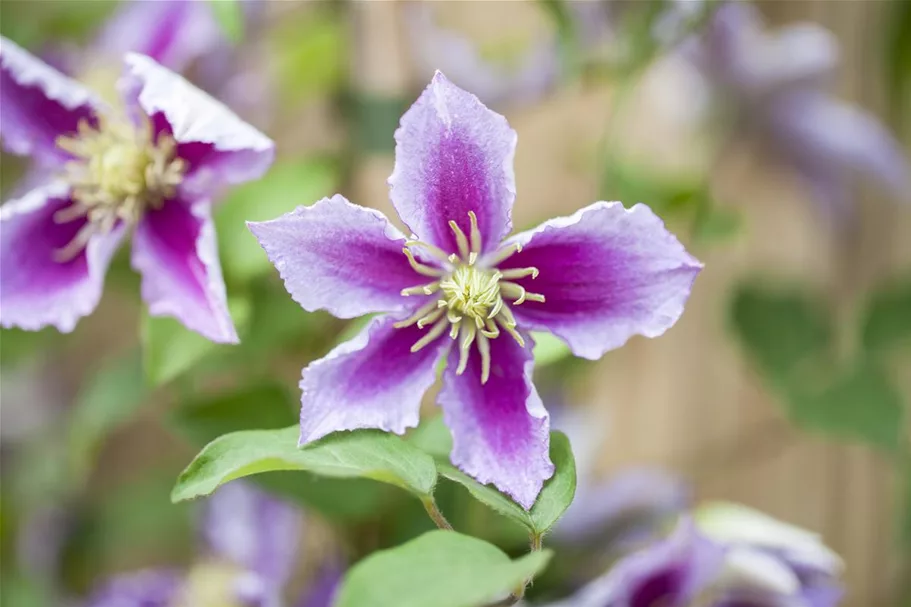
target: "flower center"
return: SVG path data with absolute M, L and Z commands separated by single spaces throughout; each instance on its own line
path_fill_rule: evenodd
M 460 253 L 448 255 L 436 246 L 417 241 L 408 241 L 403 250 L 414 270 L 420 274 L 437 278 L 434 282 L 402 290 L 402 296 L 438 294 L 438 298 L 421 307 L 414 315 L 396 324 L 397 329 L 417 324 L 418 328 L 431 327 L 411 348 L 412 353 L 418 351 L 439 337 L 448 327 L 450 338 L 459 340 L 460 358 L 456 373 L 460 375 L 465 371 L 471 346 L 476 344 L 482 362 L 481 382 L 486 383 L 490 373 L 490 340 L 500 336 L 502 329 L 524 348 L 524 340 L 516 328 L 516 320 L 505 298 L 511 299 L 511 305 L 519 305 L 528 300 L 544 303 L 544 295 L 527 292 L 522 286 L 509 280 L 530 276 L 535 279 L 539 273 L 536 268 L 497 270 L 496 265 L 522 249 L 518 243 L 500 249 L 486 258 L 481 259 L 482 241 L 475 213 L 469 212 L 471 231 L 467 237 L 454 220 L 450 222 Z M 424 264 L 415 259 L 410 247 L 422 249 L 443 263 L 441 268 Z
M 139 128 L 125 119 L 110 119 L 99 116 L 97 128 L 85 120 L 80 121 L 77 133 L 72 136 L 62 136 L 57 139 L 57 146 L 75 158 L 65 164 L 64 178 L 71 186 L 73 204 L 57 212 L 53 219 L 58 223 L 66 223 L 85 217 L 88 222 L 67 245 L 55 252 L 56 261 L 65 262 L 77 256 L 84 249 L 92 235 L 109 233 L 121 220 L 133 227 L 147 208 L 160 208 L 166 199 L 172 197 L 182 180 L 186 165 L 184 160 L 176 157 L 177 144 L 172 136 L 165 134 L 154 136 L 151 123 L 147 121 Z
M 180 590 L 174 599 L 172 607 L 243 607 L 243 603 L 237 593 L 237 582 L 243 574 L 242 570 L 232 565 L 221 562 L 209 561 L 193 566 L 189 571 Z

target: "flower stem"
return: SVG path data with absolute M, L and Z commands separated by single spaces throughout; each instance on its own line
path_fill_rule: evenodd
M 427 513 L 439 529 L 453 530 L 453 528 L 439 509 L 433 497 L 429 496 L 422 499 L 422 503 Z

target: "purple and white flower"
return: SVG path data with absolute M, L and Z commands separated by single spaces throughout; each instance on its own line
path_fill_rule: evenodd
M 847 214 L 851 207 L 848 177 L 853 173 L 860 172 L 877 180 L 903 199 L 908 199 L 911 183 L 908 164 L 900 145 L 874 117 L 853 106 L 832 97 L 827 89 L 835 74 L 838 61 L 838 44 L 830 32 L 815 24 L 795 24 L 767 34 L 758 10 L 745 2 L 727 2 L 718 8 L 704 33 L 690 44 L 685 51 L 718 92 L 718 97 L 729 104 L 736 123 L 735 133 L 756 142 L 783 165 L 794 171 L 808 186 L 813 199 L 835 216 Z
M 720 504 L 700 508 L 695 515 L 696 522 L 685 516 L 671 536 L 622 559 L 602 577 L 592 582 L 573 596 L 548 607 L 687 607 L 694 604 L 709 607 L 835 607 L 843 595 L 836 579 L 842 567 L 840 559 L 813 534 L 742 506 Z
M 152 316 L 174 316 L 189 328 L 216 342 L 237 342 L 237 336 L 228 311 L 211 212 L 213 202 L 223 187 L 259 178 L 270 166 L 275 151 L 272 141 L 209 96 L 146 56 L 129 53 L 125 58 L 125 71 L 117 84 L 123 100 L 122 108 L 111 107 L 85 86 L 71 80 L 4 38 L 0 42 L 0 133 L 7 151 L 36 158 L 60 170 L 57 177 L 0 208 L 0 325 L 35 330 L 51 325 L 66 333 L 95 308 L 101 296 L 104 276 L 112 256 L 128 232 L 133 232 L 132 266 L 142 274 L 142 294 Z
M 448 360 L 438 401 L 453 436 L 452 462 L 482 483 L 492 483 L 528 509 L 554 469 L 549 457 L 549 418 L 531 381 L 533 366 L 531 330 L 547 330 L 564 340 L 575 354 L 592 360 L 625 343 L 632 335 L 659 336 L 677 320 L 701 267 L 644 204 L 625 209 L 620 202 L 600 202 L 507 239 L 515 190 L 513 163 L 517 136 L 502 116 L 487 109 L 478 99 L 437 74 L 418 100 L 404 115 L 396 135 L 396 165 L 389 180 L 392 203 L 414 236 L 407 238 L 379 212 L 357 206 L 338 195 L 267 222 L 249 225 L 283 278 L 292 297 L 308 311 L 324 309 L 343 319 L 380 312 L 358 336 L 304 369 L 302 381 L 301 445 L 336 431 L 371 427 L 399 433 L 417 425 L 422 395 L 436 380 L 437 360 Z
M 203 548 L 197 560 L 189 570 L 146 570 L 117 576 L 101 586 L 84 605 L 90 607 L 280 607 L 285 604 L 285 589 L 297 560 L 302 527 L 300 513 L 292 507 L 266 495 L 241 482 L 233 482 L 219 489 L 207 502 L 202 523 Z M 328 568 L 311 585 L 310 591 L 302 596 L 298 604 L 302 607 L 329 607 L 340 579 L 340 569 Z

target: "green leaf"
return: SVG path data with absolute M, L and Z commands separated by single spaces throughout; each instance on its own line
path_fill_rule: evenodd
M 232 190 L 218 209 L 215 219 L 218 236 L 221 260 L 226 278 L 231 282 L 245 283 L 258 276 L 274 272 L 274 268 L 255 238 L 246 226 L 246 221 L 260 221 L 271 220 L 302 205 L 309 205 L 333 193 L 338 179 L 337 169 L 334 163 L 326 161 L 304 160 L 285 160 L 274 165 L 265 177 Z
M 885 352 L 900 345 L 911 345 L 911 277 L 903 281 L 887 285 L 873 293 L 865 311 L 862 323 L 862 341 L 864 349 L 871 353 Z
M 391 495 L 395 490 L 388 486 L 368 479 L 356 478 L 330 478 L 301 473 L 297 471 L 278 471 L 254 475 L 251 480 L 262 488 L 293 503 L 297 503 L 311 511 L 317 512 L 328 519 L 346 524 L 350 524 L 376 518 L 382 514 L 384 506 L 390 501 Z
M 820 390 L 805 391 L 795 387 L 791 394 L 790 410 L 793 421 L 806 429 L 820 431 L 845 439 L 861 441 L 892 452 L 897 451 L 901 445 L 905 420 L 905 415 L 901 393 L 891 382 L 888 375 L 871 361 L 861 361 L 852 368 L 836 374 L 831 383 Z
M 533 351 L 536 369 L 561 361 L 571 355 L 569 347 L 561 340 L 550 333 L 546 332 L 533 332 L 532 335 L 535 345 Z
M 264 472 L 287 470 L 307 471 L 319 475 L 338 478 L 367 478 L 401 487 L 424 499 L 432 494 L 437 475 L 433 458 L 394 435 L 378 431 L 368 430 L 335 433 L 303 448 L 297 448 L 298 426 L 279 430 L 254 430 L 237 432 L 220 437 L 205 447 L 180 475 L 172 493 L 172 500 L 176 502 L 210 494 L 220 485 L 235 479 Z
M 73 474 L 80 478 L 89 471 L 97 450 L 108 435 L 131 419 L 148 395 L 144 386 L 140 356 L 136 352 L 108 362 L 91 378 L 80 392 L 70 412 L 67 425 L 69 453 L 69 460 L 72 466 Z
M 423 451 L 439 459 L 448 460 L 452 447 L 452 439 L 450 431 L 446 425 L 442 415 L 437 415 L 430 419 L 422 421 L 420 425 L 408 436 L 408 441 Z
M 437 460 L 437 465 L 440 475 L 462 485 L 477 499 L 494 510 L 524 526 L 532 536 L 540 537 L 553 526 L 569 506 L 575 494 L 576 482 L 575 464 L 569 441 L 562 432 L 551 432 L 550 456 L 555 466 L 554 476 L 545 483 L 532 509 L 527 511 L 501 492 L 488 485 L 483 485 L 456 468 L 446 461 Z
M 820 362 L 827 357 L 832 339 L 832 324 L 826 308 L 815 301 L 805 293 L 797 291 L 771 291 L 757 285 L 744 285 L 736 291 L 730 312 L 731 326 L 748 353 L 772 382 L 780 387 L 807 370 L 807 365 Z
M 229 41 L 236 44 L 243 39 L 244 31 L 244 20 L 243 9 L 239 0 L 209 0 L 209 4 L 216 20 Z
M 285 428 L 294 423 L 297 417 L 297 399 L 283 385 L 275 383 L 264 383 L 258 385 L 246 386 L 220 394 L 207 396 L 199 400 L 184 403 L 172 413 L 171 420 L 176 428 L 192 442 L 199 447 L 205 445 L 222 435 L 241 430 L 272 429 Z
M 545 568 L 551 556 L 549 551 L 534 552 L 514 561 L 496 547 L 481 540 L 449 531 L 431 531 L 398 547 L 373 554 L 355 565 L 347 574 L 335 603 L 336 607 L 472 607 L 491 603 L 506 596 Z
M 217 344 L 183 326 L 179 321 L 170 317 L 152 317 L 146 311 L 142 318 L 140 330 L 143 347 L 143 359 L 147 379 L 150 385 L 155 386 L 166 383 L 186 372 L 207 355 L 223 345 Z M 251 307 L 247 299 L 235 297 L 228 300 L 228 308 L 239 333 L 249 319 Z

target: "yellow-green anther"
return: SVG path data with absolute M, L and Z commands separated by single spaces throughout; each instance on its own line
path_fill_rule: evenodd
M 497 321 L 509 335 L 513 337 L 518 344 L 523 348 L 525 344 L 523 337 L 517 332 L 515 328 L 516 326 L 514 321 L 510 323 L 511 322 L 504 321 L 506 320 L 498 316 Z
M 73 205 L 54 214 L 54 222 L 66 223 L 85 217 L 88 221 L 70 242 L 54 253 L 57 261 L 64 262 L 74 258 L 87 244 L 93 235 L 109 233 L 120 221 L 134 227 L 147 208 L 158 208 L 175 193 L 184 176 L 187 162 L 176 156 L 177 144 L 172 136 L 165 134 L 154 135 L 150 121 L 138 127 L 125 118 L 98 118 L 97 128 L 84 119 L 78 122 L 76 135 L 57 137 L 56 145 L 74 158 L 64 165 L 63 179 L 71 186 Z
M 525 301 L 527 293 L 525 288 L 516 283 L 504 281 L 500 283 L 501 294 L 514 299 L 513 304 L 515 305 L 519 305 Z
M 455 221 L 450 221 L 449 225 L 453 232 L 459 252 L 448 255 L 438 247 L 416 240 L 405 241 L 407 246 L 423 248 L 431 256 L 448 263 L 439 269 L 420 264 L 406 247 L 405 252 L 413 268 L 420 273 L 441 278 L 429 284 L 402 289 L 402 295 L 430 295 L 438 292 L 438 299 L 421 307 L 412 317 L 395 325 L 401 327 L 417 323 L 419 329 L 432 324 L 431 328 L 412 346 L 412 352 L 416 352 L 441 336 L 448 325 L 450 338 L 459 340 L 459 362 L 456 373 L 461 375 L 467 367 L 471 347 L 475 344 L 481 359 L 481 382 L 487 383 L 491 371 L 490 340 L 500 337 L 502 330 L 507 333 L 523 348 L 526 342 L 516 328 L 516 320 L 504 296 L 517 305 L 529 301 L 544 302 L 544 295 L 530 293 L 521 285 L 509 279 L 539 276 L 536 268 L 515 268 L 499 271 L 496 265 L 522 249 L 520 243 L 513 243 L 496 251 L 491 257 L 481 258 L 483 241 L 475 213 L 469 211 L 470 231 L 468 237 Z
M 440 336 L 445 330 L 449 323 L 446 318 L 441 318 L 433 327 L 414 344 L 412 346 L 410 350 L 413 353 L 417 352 Z
M 417 321 L 417 327 L 422 330 L 424 327 L 433 323 L 440 319 L 444 313 L 444 309 L 438 308 L 428 314 Z
M 488 381 L 490 372 L 490 347 L 488 338 L 482 334 L 477 334 L 477 345 L 479 353 L 481 357 L 481 383 L 484 384 Z
M 537 278 L 539 274 L 539 270 L 534 267 L 530 267 L 526 268 L 519 268 L 500 270 L 504 279 L 517 279 L 529 276 L 533 279 Z
M 446 274 L 446 270 L 435 268 L 422 264 L 415 259 L 411 251 L 407 248 L 403 248 L 403 252 L 406 256 L 412 268 L 419 274 L 432 277 L 440 277 Z
M 485 259 L 486 263 L 491 266 L 496 266 L 515 254 L 522 251 L 522 247 L 520 243 L 517 242 L 501 248 L 494 253 L 489 259 Z
M 465 234 L 454 220 L 450 220 L 449 225 L 455 236 L 459 251 L 459 259 L 463 260 L 467 260 L 470 252 L 468 240 Z
M 497 326 L 496 322 L 492 319 L 487 319 L 485 323 L 486 329 L 481 331 L 484 335 L 491 339 L 497 338 L 500 334 L 499 328 Z
M 475 340 L 477 333 L 475 326 L 469 323 L 465 323 L 461 330 L 462 339 L 460 345 L 460 354 L 459 363 L 456 372 L 457 375 L 461 375 L 465 371 L 467 364 L 471 347 Z
M 405 247 L 416 247 L 421 248 L 428 252 L 431 256 L 444 262 L 449 261 L 449 255 L 441 249 L 431 244 L 415 240 L 409 240 L 405 242 Z
M 482 250 L 482 237 L 480 232 L 476 215 L 473 211 L 469 211 L 470 227 L 470 244 L 469 265 L 474 265 L 474 264 Z
M 394 328 L 402 328 L 410 326 L 418 322 L 429 314 L 435 311 L 437 307 L 436 302 L 430 302 L 420 308 L 411 316 L 401 321 L 394 323 Z
M 420 285 L 413 287 L 402 289 L 400 293 L 402 296 L 419 295 L 430 295 L 439 290 L 440 288 L 440 284 L 439 280 L 425 285 Z

